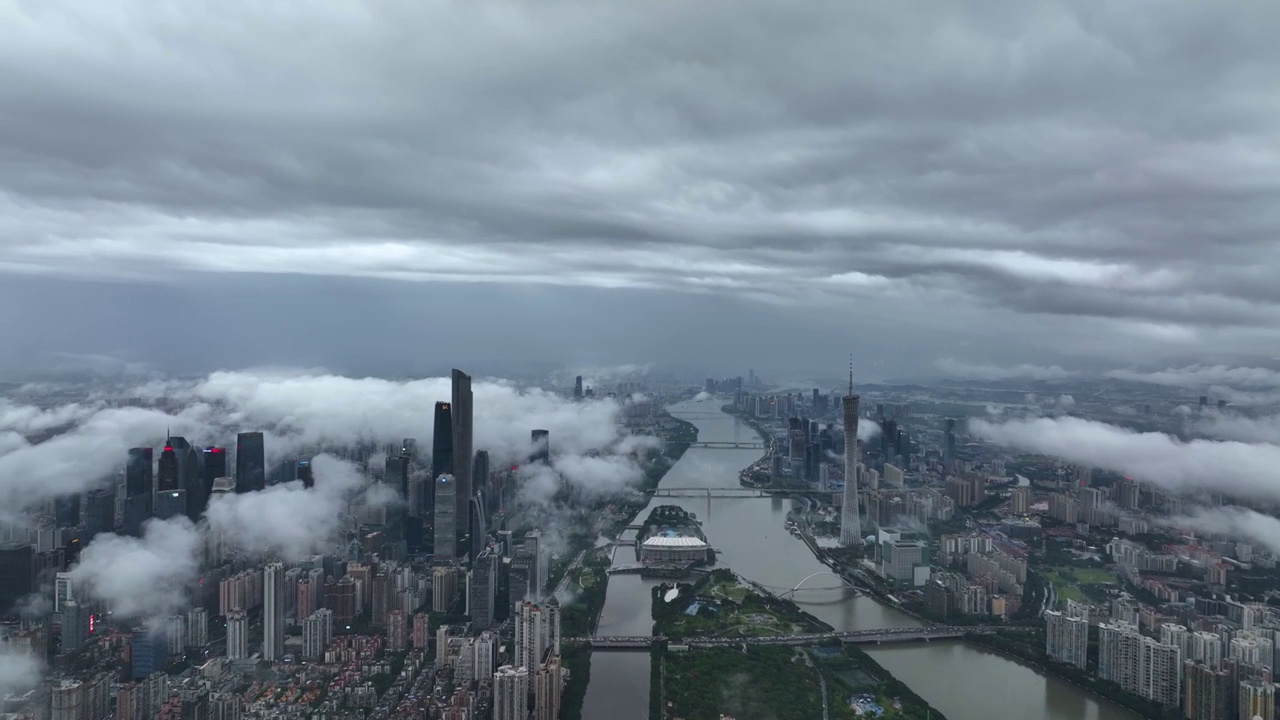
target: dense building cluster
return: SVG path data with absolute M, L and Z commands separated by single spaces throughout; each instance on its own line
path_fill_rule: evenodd
M 250 718 L 443 718 L 453 720 L 554 720 L 569 673 L 560 660 L 560 612 L 550 583 L 553 548 L 549 538 L 520 513 L 515 476 L 538 465 L 555 470 L 549 431 L 532 427 L 529 456 L 509 468 L 491 467 L 487 451 L 473 448 L 471 378 L 454 370 L 451 398 L 424 410 L 424 424 L 434 418 L 429 455 L 410 437 L 392 446 L 317 447 L 354 464 L 366 488 L 385 484 L 399 500 L 376 505 L 353 498 L 342 513 L 339 537 L 328 550 L 300 558 L 253 547 L 211 531 L 203 518 L 220 494 L 245 496 L 291 482 L 312 493 L 321 482 L 308 456 L 269 463 L 264 432 L 239 432 L 233 449 L 198 446 L 172 435 L 161 449 L 132 448 L 123 459 L 118 487 L 58 498 L 43 515 L 4 528 L 0 546 L 0 610 L 12 608 L 0 629 L 0 653 L 51 665 L 41 685 L 0 699 L 3 717 L 47 720 L 243 720 Z M 171 610 L 157 617 L 141 616 L 78 583 L 73 568 L 86 546 L 103 533 L 140 538 L 150 524 L 182 516 L 200 532 L 199 571 L 192 585 L 151 589 L 174 599 Z M 595 396 L 578 378 L 572 395 L 579 401 Z

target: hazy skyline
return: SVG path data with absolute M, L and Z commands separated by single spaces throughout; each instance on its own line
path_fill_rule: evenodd
M 100 355 L 174 374 L 278 364 L 356 373 L 429 374 L 457 365 L 495 373 L 528 367 L 659 363 L 691 368 L 817 372 L 855 351 L 860 375 L 874 379 L 937 372 L 940 361 L 970 368 L 1179 366 L 1210 358 L 1257 365 L 1280 354 L 1278 185 L 1280 7 L 1272 3 L 1131 2 L 791 3 L 757 1 L 653 4 L 397 2 L 318 7 L 235 2 L 165 6 L 133 0 L 77 5 L 20 1 L 0 9 L 0 105 L 0 379 L 47 370 L 60 357 Z

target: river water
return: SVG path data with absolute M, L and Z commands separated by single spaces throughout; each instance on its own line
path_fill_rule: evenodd
M 1134 716 L 1114 706 L 1100 702 L 1066 682 L 1045 675 L 986 650 L 952 641 L 865 648 L 878 662 L 952 720 L 989 720 L 996 718 L 1063 720 L 1133 720 Z M 828 571 L 800 540 L 790 535 L 783 525 L 792 500 L 769 498 L 655 498 L 639 516 L 642 520 L 654 505 L 677 504 L 697 515 L 711 545 L 719 551 L 717 566 L 730 568 L 746 578 L 769 587 L 789 589 L 811 574 Z M 650 657 L 641 651 L 595 651 L 583 712 L 585 720 L 645 720 L 649 713 Z M 843 589 L 820 589 L 798 593 L 795 598 L 802 608 L 839 630 L 914 626 L 919 622 L 903 613 Z M 760 451 L 691 448 L 663 479 L 660 487 L 737 487 L 739 471 L 759 458 Z M 649 589 L 658 582 L 624 574 L 611 576 L 597 635 L 649 635 L 652 629 Z M 672 413 L 697 425 L 700 441 L 756 441 L 759 437 L 746 423 L 720 411 L 721 401 L 713 398 L 702 402 L 687 401 L 670 407 Z M 838 584 L 833 578 L 818 576 L 808 582 L 805 587 L 830 588 Z M 615 556 L 618 563 L 635 562 L 632 550 L 623 546 Z

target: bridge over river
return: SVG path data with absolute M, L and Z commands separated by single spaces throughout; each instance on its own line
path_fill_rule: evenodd
M 755 637 L 700 637 L 686 638 L 678 642 L 693 647 L 735 647 L 743 645 L 778 645 L 799 646 L 816 644 L 835 639 L 846 643 L 875 644 L 924 641 L 961 638 L 967 633 L 989 634 L 996 631 L 996 626 L 933 626 L 929 627 L 914 627 Z M 594 649 L 648 649 L 656 642 L 667 641 L 663 636 L 597 636 L 564 638 L 563 643 L 590 643 Z

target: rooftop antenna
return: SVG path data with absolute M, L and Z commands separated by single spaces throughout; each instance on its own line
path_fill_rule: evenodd
M 850 354 L 849 359 L 849 387 L 848 396 L 852 397 L 853 393 L 853 361 L 852 354 Z

